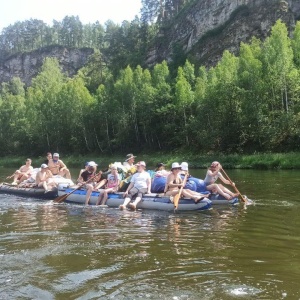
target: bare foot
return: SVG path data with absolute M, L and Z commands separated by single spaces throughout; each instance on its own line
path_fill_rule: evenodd
M 232 197 L 228 194 L 224 194 L 224 196 L 226 199 L 227 200 L 232 200 Z
M 129 203 L 129 206 L 134 210 L 136 210 L 136 205 L 133 203 Z
M 120 205 L 119 208 L 120 210 L 124 210 L 125 208 L 125 206 L 124 205 Z
M 200 200 L 200 198 L 195 198 L 197 199 L 194 199 L 195 204 L 197 204 Z
M 199 197 L 194 200 L 196 204 L 205 198 L 207 196 L 201 196 Z

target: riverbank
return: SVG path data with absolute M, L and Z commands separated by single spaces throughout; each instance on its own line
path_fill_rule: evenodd
M 224 168 L 231 169 L 300 169 L 300 153 L 261 154 L 245 155 L 236 154 L 230 155 L 200 155 L 188 153 L 158 153 L 146 154 L 136 154 L 136 161 L 143 160 L 147 163 L 148 167 L 154 167 L 157 163 L 162 162 L 169 166 L 175 161 L 180 162 L 185 161 L 189 163 L 190 168 L 207 168 L 211 162 L 216 160 L 220 161 Z M 70 167 L 82 167 L 86 161 L 90 161 L 92 160 L 98 163 L 100 168 L 104 169 L 111 163 L 118 161 L 124 161 L 125 156 L 117 155 L 106 156 L 100 155 L 91 155 L 87 154 L 86 156 L 74 155 L 70 155 L 62 156 L 61 159 Z M 0 160 L 0 167 L 18 167 L 23 164 L 24 164 L 26 157 L 2 157 Z M 33 158 L 33 166 L 36 167 L 40 165 L 45 158 L 43 157 Z

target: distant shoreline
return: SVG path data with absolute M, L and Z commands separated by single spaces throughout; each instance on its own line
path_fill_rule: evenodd
M 188 162 L 190 168 L 195 168 L 204 169 L 208 167 L 212 161 L 218 160 L 224 168 L 231 169 L 256 169 L 269 170 L 292 169 L 300 169 L 300 153 L 265 153 L 248 155 L 234 154 L 229 155 L 217 154 L 209 154 L 209 155 L 185 153 L 158 153 L 144 154 L 136 154 L 136 162 L 140 160 L 144 160 L 149 168 L 154 168 L 157 163 L 161 162 L 165 163 L 167 167 L 171 166 L 172 162 Z M 86 156 L 78 155 L 61 155 L 61 158 L 67 166 L 72 168 L 83 167 L 84 163 L 92 160 L 99 164 L 100 169 L 106 169 L 110 163 L 117 162 L 123 162 L 125 158 L 126 154 L 123 157 L 119 155 L 110 155 L 88 154 Z M 0 158 L 0 167 L 18 167 L 24 164 L 27 157 L 23 156 L 9 156 Z M 29 157 L 33 160 L 32 167 L 38 167 L 45 159 L 45 157 Z

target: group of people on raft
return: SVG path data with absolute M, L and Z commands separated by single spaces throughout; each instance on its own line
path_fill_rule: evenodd
M 32 166 L 32 160 L 29 158 L 26 159 L 25 165 L 22 166 L 11 175 L 6 178 L 13 178 L 12 185 L 20 187 L 32 187 L 34 186 L 44 188 L 46 193 L 50 191 L 57 185 L 55 178 L 60 176 L 71 180 L 71 175 L 69 170 L 63 162 L 63 161 L 59 159 L 59 154 L 57 153 L 52 154 L 48 151 L 46 159 L 40 167 L 34 169 Z
M 120 191 L 124 191 L 123 195 L 125 199 L 123 203 L 119 208 L 124 209 L 128 206 L 135 209 L 145 194 L 150 194 L 153 186 L 158 178 L 164 184 L 161 191 L 165 196 L 169 196 L 171 200 L 174 196 L 180 192 L 183 197 L 192 199 L 197 203 L 201 200 L 209 196 L 210 192 L 220 194 L 228 200 L 238 196 L 227 188 L 221 184 L 215 183 L 218 178 L 225 184 L 235 184 L 225 178 L 220 171 L 223 168 L 219 162 L 214 161 L 208 169 L 205 178 L 202 182 L 201 192 L 191 189 L 184 180 L 185 175 L 190 176 L 188 173 L 188 165 L 185 161 L 180 164 L 177 162 L 172 163 L 171 170 L 167 171 L 164 163 L 158 163 L 154 172 L 146 171 L 146 162 L 142 161 L 135 163 L 136 156 L 132 154 L 128 154 L 123 164 L 115 163 L 109 166 L 108 172 L 97 172 L 98 165 L 93 161 L 87 162 L 84 169 L 80 170 L 76 185 L 86 189 L 86 197 L 85 204 L 88 205 L 91 195 L 93 191 L 100 191 L 96 205 L 105 204 L 108 198 L 108 194 Z M 38 187 L 42 187 L 47 191 L 51 188 L 56 185 L 53 176 L 58 175 L 71 179 L 70 171 L 60 159 L 58 153 L 47 153 L 47 159 L 41 166 L 36 175 L 35 183 Z M 14 173 L 14 178 L 13 185 L 17 185 L 21 182 L 29 178 L 33 169 L 31 165 L 31 160 L 27 159 L 26 164 Z M 125 180 L 121 180 L 120 175 L 120 170 L 127 175 Z M 156 187 L 155 192 L 159 192 Z M 198 182 L 202 181 L 198 179 Z

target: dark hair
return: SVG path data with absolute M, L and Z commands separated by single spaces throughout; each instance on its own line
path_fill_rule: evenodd
M 166 165 L 163 163 L 158 163 L 156 166 L 156 168 L 160 168 L 161 167 Z

